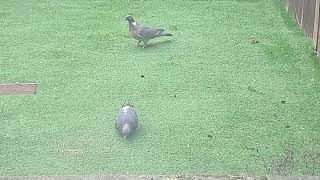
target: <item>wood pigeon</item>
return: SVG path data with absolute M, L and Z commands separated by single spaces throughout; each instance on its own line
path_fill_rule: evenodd
M 156 28 L 152 27 L 144 26 L 135 22 L 132 16 L 129 15 L 125 17 L 125 20 L 127 20 L 129 24 L 129 32 L 131 36 L 135 39 L 139 41 L 137 45 L 137 47 L 141 45 L 139 44 L 142 42 L 144 43 L 143 46 L 145 48 L 149 40 L 163 36 L 172 36 L 172 34 L 163 31 L 166 31 L 163 29 Z
M 138 126 L 138 117 L 136 112 L 132 105 L 128 104 L 124 104 L 120 109 L 118 112 L 117 118 L 116 120 L 115 127 L 123 136 L 125 138 L 132 134 L 136 129 Z

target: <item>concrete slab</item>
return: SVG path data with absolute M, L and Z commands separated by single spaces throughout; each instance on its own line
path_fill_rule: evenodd
M 290 176 L 286 177 L 282 176 L 184 176 L 186 175 L 178 176 L 135 176 L 113 175 L 106 175 L 104 176 L 0 176 L 0 180 L 320 180 L 320 176 Z

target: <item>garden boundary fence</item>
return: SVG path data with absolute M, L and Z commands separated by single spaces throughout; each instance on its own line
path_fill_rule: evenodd
M 295 19 L 299 25 L 300 26 L 304 29 L 304 31 L 308 37 L 312 40 L 314 47 L 314 48 L 317 53 L 319 57 L 320 53 L 320 37 L 319 28 L 320 4 L 320 0 L 286 0 L 286 9 Z

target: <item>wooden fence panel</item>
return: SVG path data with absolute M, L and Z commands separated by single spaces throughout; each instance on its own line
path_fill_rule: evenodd
M 306 34 L 311 38 L 313 38 L 314 25 L 315 13 L 315 8 L 316 0 L 304 0 L 303 6 L 302 9 L 303 9 L 302 12 L 301 24 Z
M 295 17 L 296 21 L 300 24 L 298 25 L 301 25 L 302 15 L 302 9 L 304 1 L 305 0 L 294 0 L 294 5 Z
M 286 9 L 290 14 L 291 15 L 294 17 L 295 17 L 294 9 L 293 0 L 287 0 L 286 3 L 286 7 L 287 5 Z
M 289 13 L 294 17 L 297 22 L 304 30 L 307 36 L 312 40 L 315 49 L 320 55 L 320 27 L 319 29 L 320 23 L 320 0 L 286 0 L 286 8 Z
M 314 32 L 313 37 L 312 39 L 316 50 L 317 50 L 319 56 L 320 50 L 320 30 L 319 32 L 320 26 L 320 0 L 316 0 L 315 7 L 315 11 L 314 28 Z

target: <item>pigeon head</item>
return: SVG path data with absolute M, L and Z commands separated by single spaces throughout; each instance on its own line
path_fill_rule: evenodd
M 127 108 L 133 107 L 135 107 L 128 102 L 130 101 L 125 101 L 122 106 L 122 108 L 126 107 L 127 105 Z
M 134 20 L 132 16 L 131 15 L 127 15 L 125 18 L 125 20 L 129 21 L 130 22 L 134 22 Z
M 122 134 L 124 137 L 125 138 L 129 136 L 131 132 L 131 128 L 130 128 L 129 124 L 126 123 L 123 127 L 122 130 Z

